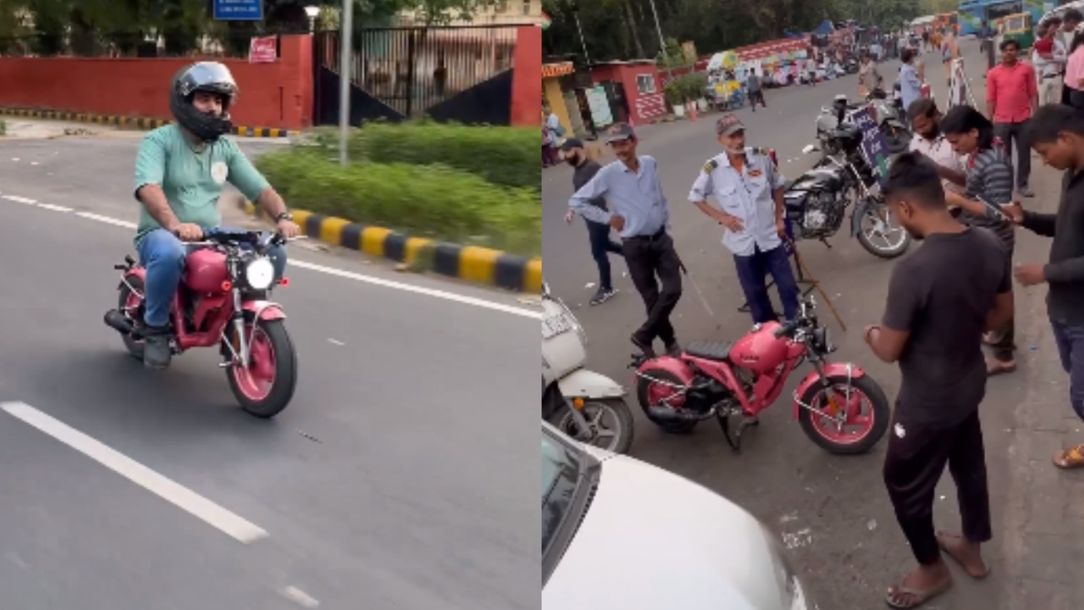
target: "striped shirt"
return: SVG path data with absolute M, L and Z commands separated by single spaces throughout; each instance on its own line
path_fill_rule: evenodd
M 1011 203 L 1013 199 L 1013 173 L 1003 147 L 996 143 L 994 148 L 985 149 L 972 154 L 967 161 L 966 195 L 970 198 L 983 200 L 989 203 L 1001 205 Z M 969 225 L 990 229 L 1011 249 L 1014 243 L 1014 234 L 1012 225 L 989 217 L 981 217 L 962 211 L 959 219 Z

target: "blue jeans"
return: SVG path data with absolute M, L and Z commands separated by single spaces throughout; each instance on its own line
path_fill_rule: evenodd
M 613 289 L 610 264 L 608 256 L 610 252 L 624 256 L 623 246 L 610 239 L 610 225 L 586 220 L 592 256 L 598 266 L 600 281 L 600 289 L 608 291 Z
M 1070 376 L 1070 402 L 1073 409 L 1080 418 L 1084 420 L 1084 326 L 1071 326 L 1052 320 L 1051 322 L 1056 342 L 1063 368 Z
M 785 246 L 781 245 L 768 251 L 763 251 L 756 247 L 752 256 L 734 256 L 738 277 L 747 300 L 754 323 L 763 323 L 777 318 L 765 283 L 766 275 L 770 273 L 778 289 L 783 306 L 785 319 L 792 320 L 798 316 L 799 289 L 790 264 L 789 255 Z
M 146 268 L 144 323 L 149 326 L 162 327 L 168 325 L 172 300 L 180 281 L 189 247 L 166 229 L 156 229 L 144 236 L 140 241 L 137 247 L 141 263 Z M 275 278 L 279 279 L 283 276 L 287 260 L 285 248 L 281 246 L 274 246 L 268 252 L 275 269 Z M 209 231 L 230 231 L 226 228 L 216 228 Z

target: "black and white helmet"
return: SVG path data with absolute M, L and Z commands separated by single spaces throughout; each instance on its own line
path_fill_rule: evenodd
M 230 119 L 229 110 L 238 93 L 238 88 L 234 79 L 228 68 L 220 62 L 198 62 L 184 68 L 176 75 L 171 87 L 170 100 L 170 109 L 177 122 L 202 140 L 212 142 L 234 129 Z M 198 111 L 193 104 L 193 96 L 198 91 L 220 94 L 223 98 L 222 116 L 218 117 Z

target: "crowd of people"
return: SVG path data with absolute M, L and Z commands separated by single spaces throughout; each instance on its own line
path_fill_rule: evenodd
M 1047 312 L 1063 368 L 1070 377 L 1070 408 L 1084 421 L 1084 106 L 1077 103 L 1084 94 L 1084 59 L 1079 12 L 1070 9 L 1061 20 L 1044 23 L 1030 63 L 1021 60 L 1017 41 L 1000 42 L 1000 63 L 988 69 L 985 109 L 957 104 L 943 114 L 933 100 L 908 90 L 906 111 L 914 133 L 910 151 L 895 159 L 880 186 L 893 216 L 922 246 L 894 267 L 880 324 L 868 326 L 863 337 L 878 359 L 900 365 L 901 379 L 883 473 L 888 496 L 919 566 L 888 590 L 885 602 L 895 608 L 916 608 L 953 585 L 942 554 L 960 563 L 971 578 L 985 578 L 989 572 L 980 547 L 992 537 L 984 448 L 978 408 L 985 396 L 987 377 L 1017 370 L 1013 281 L 1022 286 L 1048 285 Z M 630 125 L 613 125 L 604 136 L 618 160 L 602 167 L 586 158 L 580 141 L 565 142 L 565 158 L 577 168 L 567 221 L 578 213 L 589 223 L 592 250 L 603 280 L 592 304 L 600 304 L 613 295 L 608 256 L 623 256 L 647 311 L 647 320 L 631 334 L 631 343 L 651 357 L 658 339 L 669 353 L 680 349 L 670 315 L 682 295 L 682 263 L 667 229 L 670 208 L 659 179 L 657 159 L 637 153 L 638 139 Z M 766 151 L 745 146 L 745 126 L 729 113 L 715 123 L 722 152 L 708 160 L 692 185 L 687 199 L 723 228 L 723 242 L 733 259 L 754 323 L 777 318 L 764 283 L 769 274 L 776 283 L 786 319 L 797 315 L 799 292 L 791 266 L 784 221 L 783 176 Z M 1030 158 L 1033 149 L 1047 165 L 1063 173 L 1059 207 L 1052 215 L 1019 203 L 1032 197 Z M 962 523 L 961 533 L 936 532 L 932 517 L 935 487 L 947 466 L 957 485 Z M 1017 233 L 1022 229 L 1053 240 L 1048 262 L 1013 261 Z M 1058 451 L 1052 462 L 1058 468 L 1084 468 L 1084 444 Z M 904 79 L 923 80 L 904 51 Z M 621 243 L 610 240 L 610 228 L 619 232 Z M 1066 96 L 1048 81 L 1065 84 Z

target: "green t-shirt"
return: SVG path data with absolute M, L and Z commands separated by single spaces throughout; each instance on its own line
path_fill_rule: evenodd
M 221 138 L 197 151 L 176 124 L 169 124 L 145 134 L 138 151 L 135 172 L 135 193 L 144 185 L 153 184 L 160 185 L 172 210 L 180 222 L 197 224 L 205 228 L 217 227 L 222 223 L 217 204 L 225 183 L 230 181 L 248 200 L 255 201 L 269 185 L 267 181 L 252 164 L 232 139 Z M 136 239 L 136 245 L 144 235 L 160 227 L 142 204 Z

